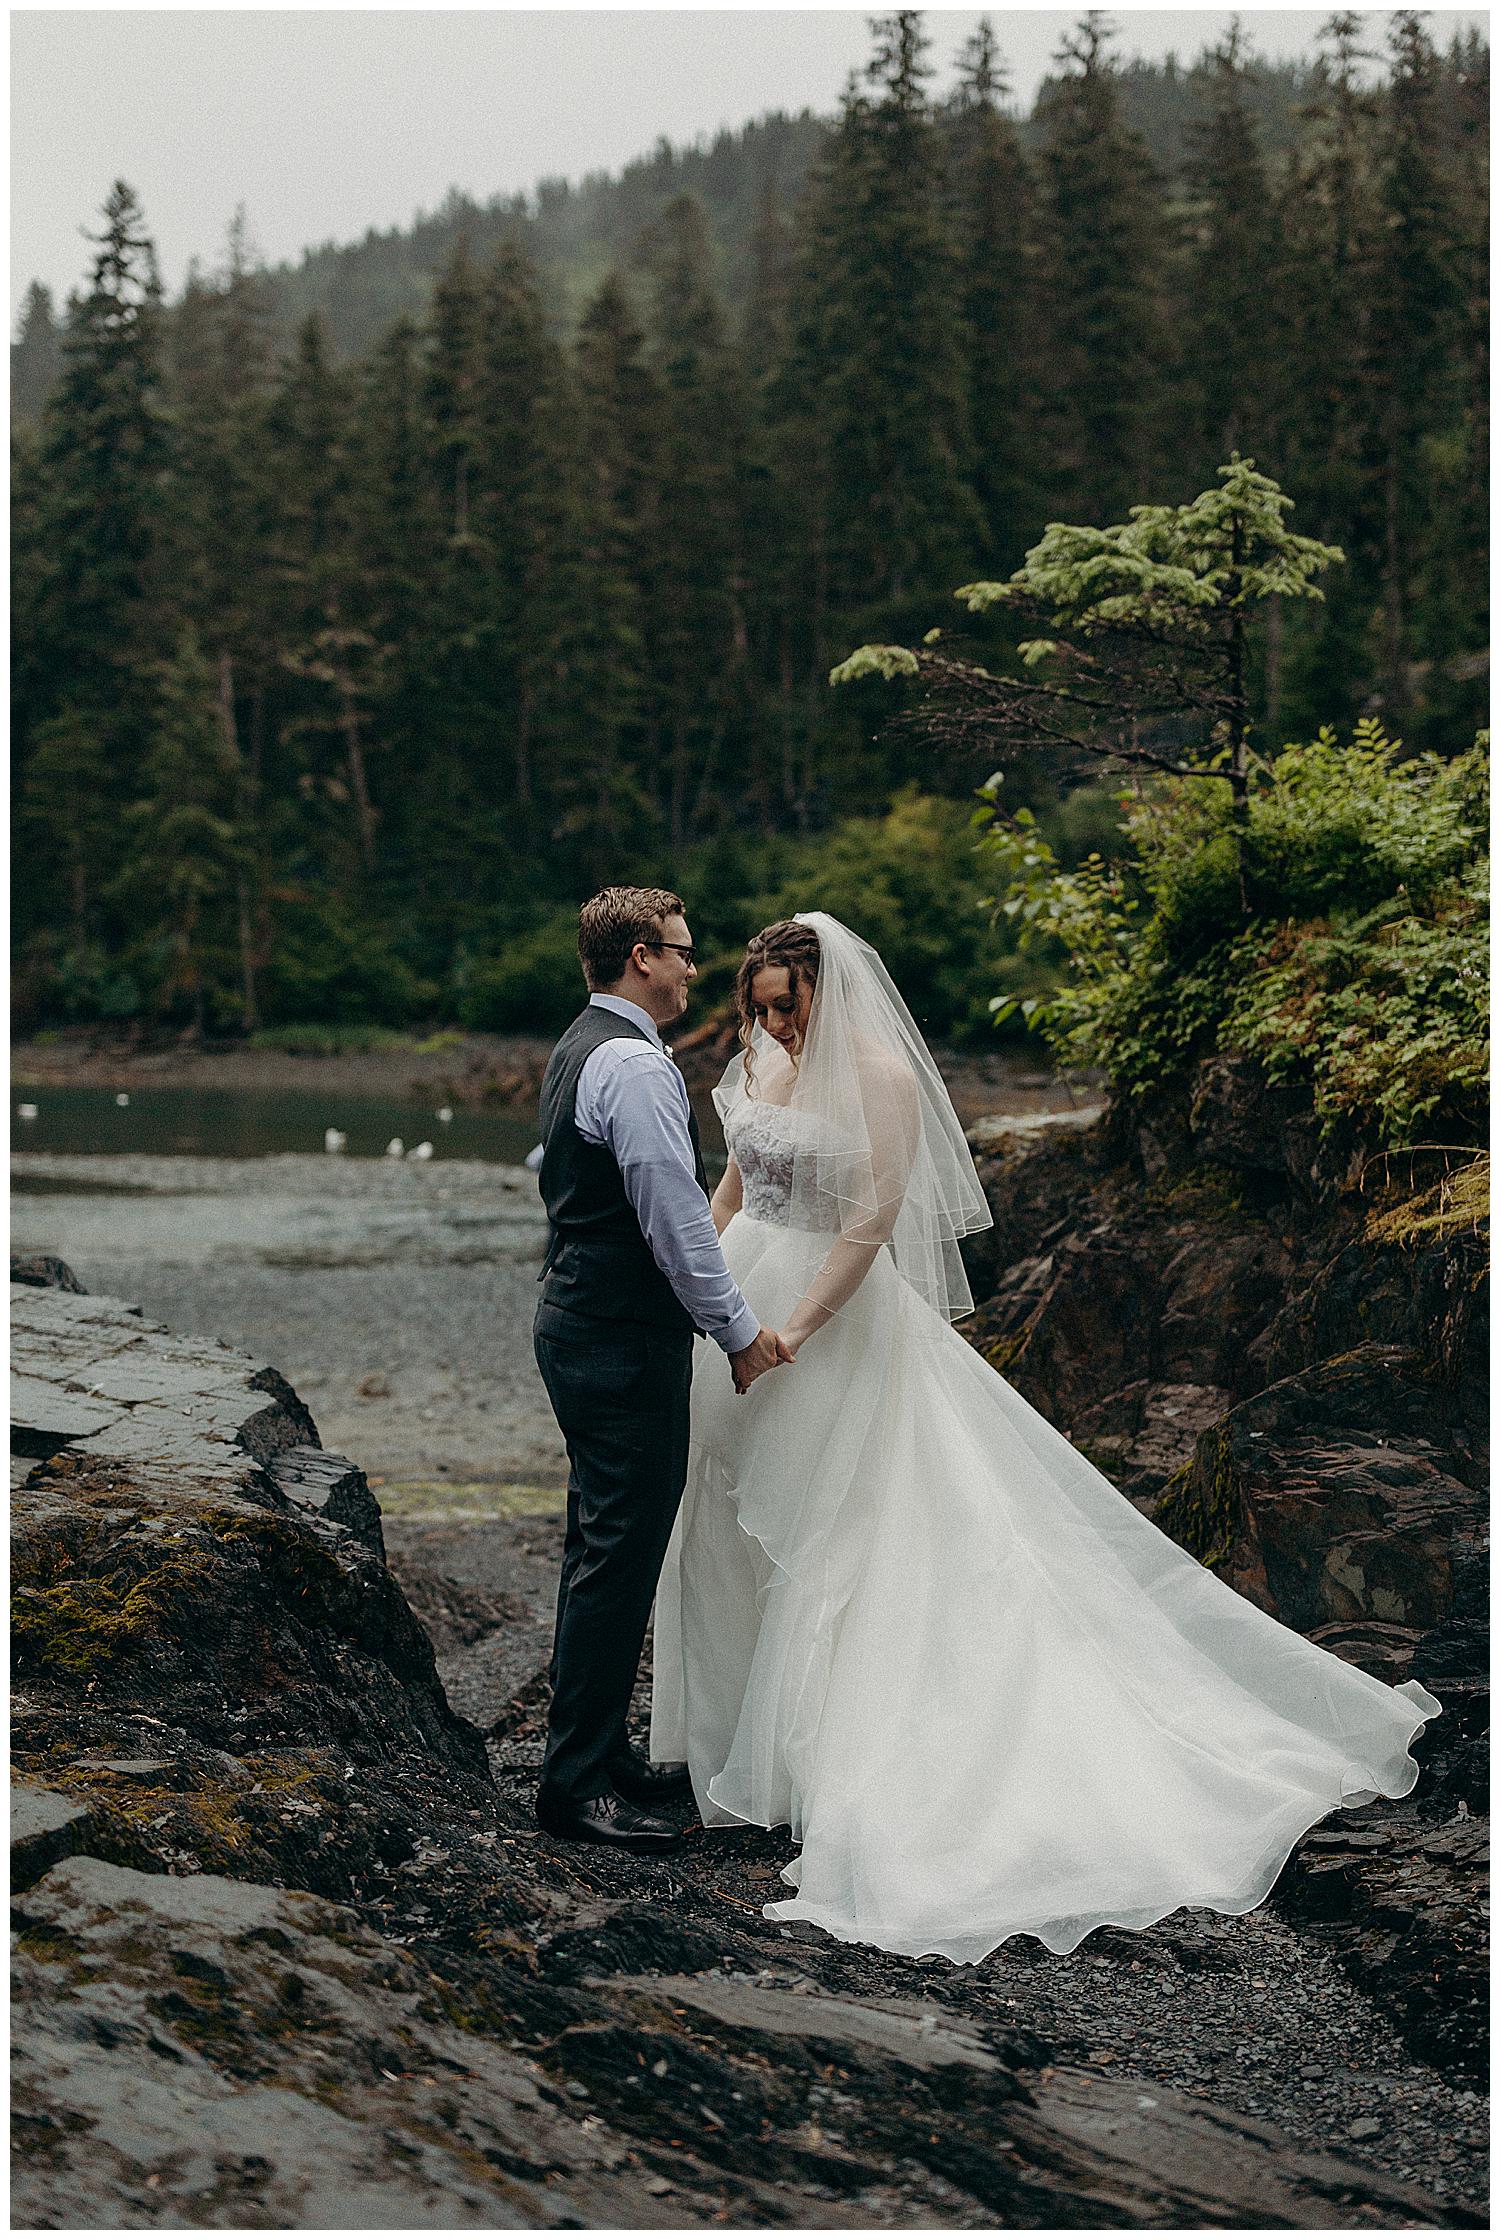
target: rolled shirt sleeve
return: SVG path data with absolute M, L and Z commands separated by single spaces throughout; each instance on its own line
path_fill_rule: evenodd
M 695 1176 L 686 1085 L 678 1069 L 658 1046 L 622 1037 L 593 1050 L 579 1075 L 574 1120 L 583 1139 L 608 1146 L 620 1169 L 624 1189 L 655 1261 L 696 1328 L 732 1354 L 752 1342 L 761 1326 L 727 1268 L 707 1200 Z

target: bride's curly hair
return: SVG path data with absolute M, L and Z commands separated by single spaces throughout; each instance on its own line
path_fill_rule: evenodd
M 785 967 L 788 972 L 792 991 L 795 995 L 804 984 L 810 987 L 816 985 L 821 959 L 821 949 L 817 933 L 812 927 L 794 920 L 781 920 L 763 929 L 750 939 L 735 981 L 739 1041 L 744 1053 L 745 1080 L 747 1092 L 753 1080 L 752 1034 L 755 1023 L 751 1006 L 751 985 L 757 973 L 765 967 Z

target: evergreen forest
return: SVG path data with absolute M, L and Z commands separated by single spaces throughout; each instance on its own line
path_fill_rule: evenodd
M 482 205 L 455 196 L 435 217 L 270 271 L 237 218 L 220 263 L 167 301 L 140 200 L 117 181 L 93 230 L 90 270 L 61 313 L 33 286 L 13 351 L 13 986 L 22 1023 L 113 1022 L 223 1036 L 312 1023 L 552 1030 L 577 1003 L 576 903 L 607 880 L 678 887 L 712 965 L 769 916 L 824 905 L 877 941 L 929 1030 L 956 1038 L 1014 1031 L 1050 981 L 1013 914 L 992 913 L 996 840 L 975 841 L 974 797 L 996 766 L 984 734 L 906 721 L 919 688 L 899 674 L 828 683 L 855 647 L 942 639 L 999 673 L 1025 667 L 1006 603 L 958 605 L 955 589 L 1015 572 L 1052 524 L 1121 524 L 1134 506 L 1185 507 L 1238 453 L 1295 501 L 1295 531 L 1337 551 L 1316 598 L 1267 602 L 1244 689 L 1257 754 L 1305 741 L 1295 783 L 1329 785 L 1336 739 L 1361 739 L 1363 799 L 1396 800 L 1406 757 L 1428 791 L 1472 748 L 1486 688 L 1488 46 L 1472 31 L 1439 48 L 1410 11 L 1371 57 L 1368 18 L 1332 15 L 1299 66 L 1264 66 L 1240 30 L 1189 64 L 1122 64 L 1107 18 L 1081 18 L 1027 117 L 1017 115 L 996 35 L 982 26 L 942 100 L 921 15 L 874 18 L 868 59 L 833 119 L 777 115 L 693 150 L 660 148 L 622 175 Z M 1039 738 L 1006 760 L 1004 800 L 1032 820 L 1050 877 L 1141 850 L 1113 780 Z

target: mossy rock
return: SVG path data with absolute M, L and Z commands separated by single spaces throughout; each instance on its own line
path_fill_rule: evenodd
M 1225 1425 L 1219 1425 L 1201 1435 L 1195 1459 L 1171 1477 L 1150 1510 L 1153 1522 L 1208 1569 L 1220 1566 L 1230 1557 L 1246 1530 L 1247 1516 L 1239 1475 L 1234 1461 L 1232 1439 Z
M 1490 1159 L 1483 1154 L 1421 1192 L 1405 1198 L 1373 1214 L 1366 1224 L 1365 1234 L 1371 1243 L 1416 1248 L 1485 1232 L 1490 1216 Z

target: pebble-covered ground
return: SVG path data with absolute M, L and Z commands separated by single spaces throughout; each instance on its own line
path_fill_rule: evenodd
M 1066 1957 L 1019 1938 L 975 1968 L 918 1962 L 834 1943 L 816 1930 L 765 1924 L 759 1909 L 781 1891 L 777 1872 L 793 1851 L 786 1831 L 695 1832 L 670 1869 L 764 1949 L 768 1984 L 808 1978 L 838 1995 L 924 2000 L 1039 2036 L 1059 2061 L 1191 2094 L 1262 2120 L 1306 2149 L 1344 2153 L 1409 2180 L 1463 2211 L 1482 2214 L 1487 2194 L 1488 2104 L 1482 2095 L 1413 2058 L 1377 2004 L 1351 1984 L 1316 1933 L 1282 1920 L 1271 1905 L 1236 1919 L 1183 1911 L 1142 1934 L 1101 1930 Z M 526 1682 L 545 1659 L 558 1522 L 533 1496 L 498 1493 L 486 1518 L 482 1488 L 387 1486 L 386 1540 L 397 1575 L 440 1646 L 440 1664 L 454 1704 L 486 1729 L 501 1723 L 491 1759 L 512 1811 L 517 1849 L 535 1850 L 528 1809 L 541 1749 L 541 1690 Z M 643 1736 L 648 1702 L 644 1678 L 635 1713 Z
M 1370 2002 L 1352 1991 L 1334 1959 L 1265 1907 L 1236 1921 L 1185 1913 L 1139 1937 L 1102 1931 L 1064 1960 L 1039 1950 L 1006 1949 L 986 1965 L 997 1996 L 1064 2057 L 1188 2091 L 1267 2119 L 1301 2144 L 1351 2152 L 1456 2202 L 1484 2195 L 1488 2124 L 1484 2100 L 1409 2059 L 1397 2036 Z

